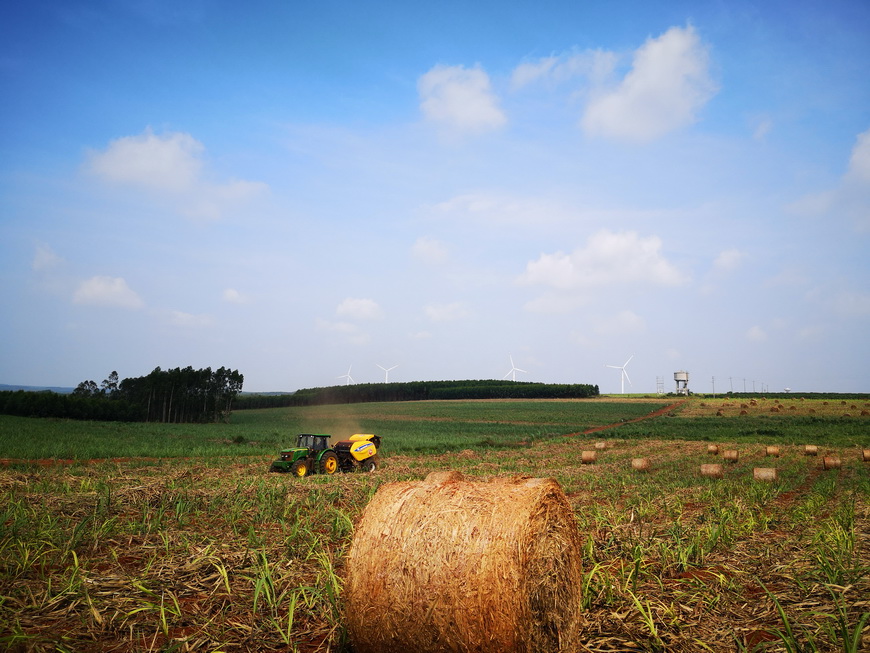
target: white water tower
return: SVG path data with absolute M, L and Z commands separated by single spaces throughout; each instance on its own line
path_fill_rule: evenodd
M 688 385 L 689 377 L 689 373 L 685 371 L 678 371 L 674 373 L 674 378 L 676 385 L 676 394 L 679 394 L 688 396 L 689 392 Z

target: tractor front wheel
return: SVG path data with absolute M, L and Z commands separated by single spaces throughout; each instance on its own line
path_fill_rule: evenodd
M 319 465 L 319 470 L 321 474 L 332 475 L 338 470 L 338 458 L 336 454 L 332 452 L 327 452 L 322 455 Z
M 302 478 L 308 475 L 308 469 L 305 460 L 298 460 L 294 462 L 291 468 L 291 472 L 298 478 Z

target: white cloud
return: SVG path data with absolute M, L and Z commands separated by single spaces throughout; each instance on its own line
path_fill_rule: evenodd
M 520 277 L 520 283 L 545 285 L 564 290 L 636 283 L 659 285 L 676 285 L 684 281 L 677 268 L 665 259 L 661 252 L 662 242 L 657 236 L 641 237 L 634 231 L 615 233 L 603 229 L 590 237 L 585 247 L 576 249 L 571 255 L 560 252 L 552 254 L 543 254 L 535 261 L 528 262 L 525 273 Z
M 445 245 L 436 239 L 426 236 L 417 239 L 412 247 L 412 254 L 414 258 L 427 264 L 434 265 L 444 263 L 448 257 L 448 251 Z
M 440 322 L 453 321 L 461 319 L 468 315 L 468 310 L 459 302 L 445 304 L 437 304 L 429 305 L 424 308 L 424 313 L 430 320 Z
M 133 309 L 141 308 L 144 304 L 141 298 L 129 287 L 124 279 L 119 277 L 115 278 L 106 276 L 95 276 L 79 284 L 73 295 L 73 302 L 77 304 L 89 305 L 112 306 Z
M 224 289 L 222 296 L 224 301 L 229 303 L 238 304 L 244 304 L 248 301 L 247 297 L 235 289 L 231 288 Z
M 142 135 L 119 138 L 111 141 L 104 152 L 90 152 L 90 169 L 99 177 L 109 182 L 133 185 L 162 191 L 175 192 L 188 190 L 198 181 L 202 168 L 201 155 L 205 147 L 187 133 L 171 133 L 158 137 L 148 128 Z
M 731 271 L 737 268 L 746 255 L 736 248 L 730 248 L 732 249 L 723 250 L 714 261 L 713 265 L 716 270 L 722 272 L 726 272 Z
M 642 142 L 652 140 L 681 127 L 696 121 L 698 112 L 719 90 L 710 75 L 707 46 L 703 44 L 692 26 L 684 28 L 673 27 L 658 38 L 651 38 L 635 52 L 632 68 L 616 88 L 594 90 L 581 121 L 582 128 L 591 135 Z
M 104 151 L 91 151 L 88 156 L 88 168 L 92 174 L 108 184 L 135 187 L 176 202 L 180 212 L 191 217 L 214 219 L 220 216 L 228 206 L 248 200 L 268 189 L 264 183 L 231 179 L 222 183 L 212 183 L 205 178 L 202 156 L 205 150 L 204 145 L 187 133 L 173 132 L 156 136 L 149 127 L 143 134 L 114 139 Z
M 32 268 L 34 271 L 41 272 L 54 268 L 63 262 L 62 258 L 56 254 L 50 246 L 43 244 L 38 244 L 36 250 L 32 263 Z
M 346 298 L 336 309 L 336 314 L 351 319 L 363 320 L 376 319 L 382 317 L 382 312 L 378 304 L 374 301 L 370 299 L 360 298 Z
M 755 325 L 748 329 L 746 333 L 746 338 L 751 341 L 756 342 L 761 342 L 767 340 L 767 333 L 759 326 Z
M 463 66 L 449 66 L 437 65 L 418 79 L 418 91 L 421 103 L 421 109 L 426 118 L 436 123 L 465 132 L 483 132 L 500 128 L 507 123 L 506 117 L 498 105 L 498 100 L 491 88 L 490 80 L 485 71 L 478 67 L 467 69 Z

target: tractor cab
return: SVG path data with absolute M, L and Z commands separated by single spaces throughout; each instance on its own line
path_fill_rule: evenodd
M 330 436 L 323 434 L 299 434 L 297 437 L 297 448 L 305 448 L 314 451 L 321 451 L 329 448 L 329 442 Z

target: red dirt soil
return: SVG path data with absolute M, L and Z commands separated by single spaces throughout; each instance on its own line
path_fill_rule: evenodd
M 684 404 L 687 400 L 684 399 L 662 408 L 654 411 L 644 416 L 638 418 L 590 428 L 580 432 L 565 434 L 565 437 L 571 437 L 581 435 L 585 435 L 593 433 L 618 427 L 628 423 L 638 422 L 667 414 Z

